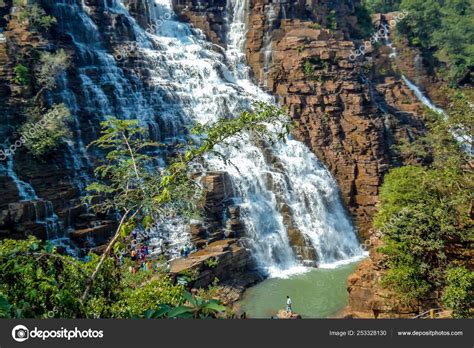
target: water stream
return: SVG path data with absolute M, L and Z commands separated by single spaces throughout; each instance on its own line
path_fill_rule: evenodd
M 336 316 L 341 309 L 346 306 L 348 302 L 347 281 L 348 276 L 355 270 L 356 264 L 350 264 L 333 269 L 314 269 L 306 273 L 294 275 L 288 278 L 278 278 L 268 279 L 247 290 L 239 303 L 239 307 L 241 313 L 245 312 L 248 318 L 267 318 L 275 317 L 279 310 L 285 309 L 286 305 L 286 296 L 290 296 L 293 303 L 292 308 L 294 312 L 299 314 L 304 318 L 324 318 Z

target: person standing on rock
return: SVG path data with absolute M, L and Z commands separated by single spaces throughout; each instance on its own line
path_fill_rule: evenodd
M 292 301 L 290 297 L 288 295 L 287 298 L 287 302 L 286 300 L 287 307 L 286 305 L 286 310 L 288 313 L 292 313 Z

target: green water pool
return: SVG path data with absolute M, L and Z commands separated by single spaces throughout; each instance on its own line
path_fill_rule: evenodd
M 245 312 L 249 318 L 269 318 L 276 315 L 279 309 L 285 309 L 286 305 L 286 296 L 289 295 L 293 303 L 293 311 L 299 314 L 304 318 L 326 318 L 334 314 L 346 305 L 348 300 L 347 287 L 347 278 L 355 269 L 358 263 L 353 263 L 332 269 L 313 269 L 305 273 L 298 274 L 285 278 L 275 278 L 267 279 L 246 291 L 240 303 L 240 308 L 241 312 Z

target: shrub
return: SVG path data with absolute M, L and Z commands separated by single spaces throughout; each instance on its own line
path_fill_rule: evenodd
M 44 89 L 50 89 L 54 88 L 56 84 L 56 80 L 57 76 L 68 68 L 70 64 L 70 58 L 68 54 L 62 49 L 61 49 L 54 53 L 46 52 L 41 53 L 40 58 L 40 62 L 39 66 L 35 70 L 35 77 L 38 84 Z
M 59 147 L 70 134 L 67 124 L 71 117 L 70 111 L 68 109 L 64 104 L 56 104 L 40 118 L 33 117 L 31 120 L 26 122 L 21 128 L 21 133 L 25 145 L 35 157 L 41 158 L 46 156 Z
M 305 60 L 303 66 L 303 72 L 306 78 L 308 78 L 312 77 L 315 69 L 313 64 L 308 60 Z
M 327 27 L 332 30 L 337 30 L 337 23 L 336 16 L 336 12 L 333 8 L 333 10 L 330 10 L 328 14 L 326 19 L 327 21 Z
M 15 75 L 13 79 L 15 83 L 19 84 L 20 85 L 29 85 L 30 81 L 29 72 L 29 68 L 21 64 L 19 64 L 14 67 L 14 71 Z
M 474 273 L 464 267 L 457 268 L 452 268 L 447 271 L 447 283 L 442 300 L 445 305 L 453 310 L 453 317 L 458 318 L 465 318 L 470 316 L 470 308 L 474 308 Z
M 125 288 L 121 294 L 117 302 L 112 305 L 111 310 L 111 316 L 119 318 L 129 318 L 140 315 L 145 311 L 156 308 L 164 304 L 172 306 L 182 305 L 184 301 L 182 295 L 184 288 L 182 285 L 174 284 L 169 276 L 165 274 L 160 274 L 145 282 L 142 280 L 138 279 L 134 287 Z
M 57 19 L 52 16 L 47 15 L 43 8 L 41 8 L 38 4 L 34 3 L 30 5 L 23 1 L 19 0 L 14 0 L 14 5 L 18 8 L 17 15 L 20 23 L 28 22 L 33 28 L 46 30 L 50 29 L 53 25 L 57 23 Z

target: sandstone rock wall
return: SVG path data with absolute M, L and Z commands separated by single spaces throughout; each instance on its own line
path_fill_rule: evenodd
M 357 44 L 349 38 L 349 30 L 343 30 L 357 25 L 354 13 L 357 2 L 352 5 L 336 7 L 336 13 L 345 15 L 338 18 L 338 30 L 324 28 L 328 24 L 312 11 L 303 11 L 300 3 L 290 2 L 283 4 L 254 0 L 250 2 L 247 42 L 247 58 L 260 85 L 279 98 L 280 102 L 288 108 L 297 125 L 295 136 L 309 146 L 331 171 L 339 183 L 342 195 L 358 226 L 362 237 L 367 237 L 378 200 L 378 195 L 383 176 L 391 166 L 399 164 L 400 160 L 392 149 L 402 139 L 407 139 L 409 133 L 413 135 L 412 139 L 424 131 L 424 125 L 417 113 L 412 110 L 400 108 L 398 97 L 405 95 L 413 96 L 405 87 L 394 81 L 372 81 L 371 66 L 367 72 L 360 64 L 348 59 Z M 329 2 L 320 1 L 318 5 L 323 18 L 327 18 L 327 14 L 331 7 Z M 268 7 L 273 5 L 278 7 L 279 18 L 272 21 L 268 18 Z M 264 53 L 270 49 L 271 57 Z M 283 16 L 290 11 L 293 16 Z

